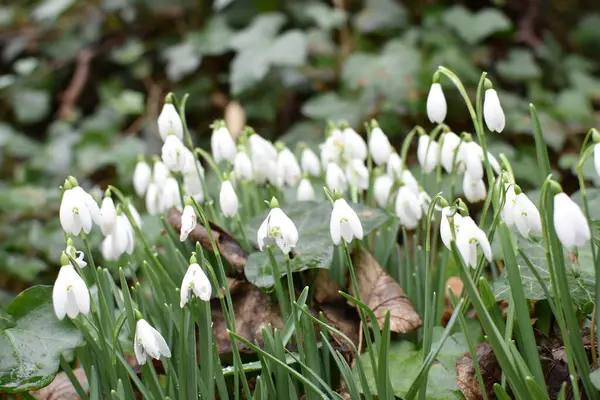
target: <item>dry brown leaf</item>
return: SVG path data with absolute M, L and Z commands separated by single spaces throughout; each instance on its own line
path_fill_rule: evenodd
M 488 398 L 495 398 L 493 387 L 495 383 L 499 383 L 502 375 L 502 371 L 489 343 L 482 343 L 476 347 L 476 356 L 479 363 L 484 384 Z M 483 398 L 481 390 L 478 382 L 472 358 L 470 353 L 466 353 L 456 361 L 457 377 L 457 385 L 467 400 L 478 400 Z
M 346 306 L 345 303 L 335 304 L 326 304 L 328 303 L 319 305 L 319 308 L 325 318 L 325 322 L 329 325 L 337 329 L 347 336 L 358 347 L 360 320 L 356 312 L 352 309 Z M 349 344 L 345 339 L 334 333 L 331 333 L 331 335 L 341 351 L 351 351 L 352 349 Z
M 64 372 L 60 372 L 50 384 L 42 389 L 29 393 L 35 398 L 39 400 L 76 400 L 80 398 L 72 384 L 67 376 Z M 72 371 L 84 390 L 88 391 L 89 384 L 83 368 L 76 368 Z
M 446 284 L 446 288 L 450 288 L 456 298 L 459 298 L 461 292 L 463 288 L 463 283 L 460 278 L 456 276 L 448 277 Z M 445 299 L 445 303 L 444 312 L 442 318 L 442 325 L 445 326 L 451 317 L 453 313 L 454 309 L 452 302 L 446 291 Z
M 259 289 L 250 283 L 243 281 L 238 281 L 230 285 L 235 293 L 232 297 L 235 315 L 236 325 L 236 333 L 253 343 L 257 340 L 262 343 L 261 336 L 262 328 L 268 325 L 281 330 L 283 326 L 279 305 L 272 300 L 270 296 L 264 293 Z M 215 342 L 221 354 L 231 352 L 231 343 L 219 301 L 213 300 L 211 304 L 213 327 L 213 333 L 215 337 Z M 240 346 L 240 350 L 250 352 L 249 349 Z
M 247 260 L 248 254 L 231 234 L 219 226 L 211 222 L 210 225 L 214 239 L 221 254 L 231 266 L 235 268 L 238 272 L 242 273 Z M 208 232 L 202 224 L 197 224 L 193 231 L 189 235 L 189 239 L 195 242 L 199 242 L 206 250 L 212 251 L 212 246 L 209 237 Z M 167 218 L 168 223 L 173 227 L 175 231 L 179 232 L 181 228 L 181 212 L 175 208 L 171 208 Z
M 399 333 L 405 333 L 414 330 L 422 325 L 422 320 L 403 290 L 398 284 L 378 263 L 375 259 L 365 248 L 361 247 L 360 250 L 354 250 L 352 254 L 352 260 L 356 273 L 360 294 L 361 300 L 372 309 L 380 325 L 385 324 L 385 317 L 388 310 L 390 311 L 391 331 Z
M 318 269 L 313 285 L 313 289 L 314 293 L 313 297 L 316 302 L 321 304 L 328 303 L 345 302 L 345 299 L 338 293 L 341 289 L 330 273 L 328 269 Z

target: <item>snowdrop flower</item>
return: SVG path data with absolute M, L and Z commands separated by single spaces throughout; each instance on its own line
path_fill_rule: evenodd
M 65 253 L 76 261 L 79 268 L 83 268 L 87 266 L 87 262 L 85 261 L 84 260 L 84 253 L 81 251 L 77 251 L 75 247 L 74 246 L 73 241 L 69 238 L 67 241 L 67 245 L 65 251 Z
M 180 210 L 183 208 L 179 191 L 179 186 L 177 180 L 171 176 L 166 181 L 160 192 L 160 212 L 166 212 L 170 210 L 170 209 L 174 207 Z
M 253 177 L 252 163 L 246 152 L 241 150 L 236 155 L 233 162 L 233 173 L 236 179 L 241 180 L 252 181 Z
M 257 243 L 261 252 L 264 249 L 265 241 L 269 242 L 274 241 L 283 253 L 287 255 L 292 248 L 296 247 L 298 240 L 298 231 L 293 221 L 280 209 L 277 199 L 273 198 L 270 203 L 271 210 L 259 228 L 257 234 Z
M 161 193 L 157 184 L 153 182 L 151 182 L 148 187 L 148 190 L 146 191 L 145 202 L 146 209 L 149 214 L 154 216 L 159 214 L 161 211 Z
M 345 127 L 342 132 L 344 136 L 344 148 L 346 156 L 351 159 L 358 159 L 364 161 L 367 157 L 367 146 L 364 140 L 353 128 L 349 127 Z
M 193 206 L 188 204 L 184 208 L 181 218 L 180 238 L 179 238 L 182 242 L 186 240 L 190 232 L 193 231 L 197 223 L 197 217 L 195 212 Z
M 79 235 L 82 230 L 87 234 L 91 231 L 92 225 L 92 221 L 100 225 L 100 211 L 97 204 L 90 194 L 86 192 L 79 186 L 74 178 L 70 177 L 64 183 L 64 190 L 59 211 L 59 217 L 63 230 L 68 233 L 75 235 Z
M 432 200 L 430 196 L 426 191 L 422 190 L 420 190 L 417 196 L 423 212 L 423 215 L 427 215 L 429 211 L 429 207 L 431 203 Z M 440 208 L 436 204 L 435 209 L 435 210 L 439 210 Z M 432 215 L 432 220 L 434 219 L 434 215 Z
M 302 174 L 300 166 L 297 161 L 295 155 L 287 148 L 285 148 L 279 152 L 277 158 L 277 170 L 280 178 L 279 180 L 284 184 L 290 187 L 295 187 L 299 180 Z
M 426 104 L 427 110 L 427 114 L 430 122 L 439 124 L 444 122 L 447 112 L 447 105 L 445 97 L 442 88 L 441 84 L 434 79 L 434 83 L 431 85 Z
M 110 261 L 116 261 L 125 253 L 132 254 L 134 249 L 134 233 L 133 228 L 125 214 L 121 214 L 117 216 L 115 225 L 113 231 L 107 235 L 101 245 L 101 252 L 105 260 Z
M 505 192 L 506 190 L 505 199 L 505 203 L 503 208 L 501 212 L 501 217 L 505 225 L 510 228 L 514 225 L 515 221 L 515 211 L 516 195 L 514 189 L 514 185 L 510 184 L 505 184 Z
M 497 92 L 492 88 L 490 83 L 490 87 L 485 92 L 483 107 L 483 112 L 485 121 L 487 126 L 490 131 L 494 131 L 501 133 L 505 126 L 505 116 L 499 100 Z M 485 83 L 489 82 L 487 79 Z
M 332 193 L 336 190 L 341 193 L 345 193 L 348 188 L 348 183 L 345 175 L 341 168 L 337 164 L 330 162 L 327 166 L 326 172 L 326 176 L 325 180 L 328 188 Z
M 554 224 L 557 235 L 562 245 L 569 249 L 583 247 L 590 239 L 590 228 L 587 220 L 580 207 L 565 193 L 561 192 L 554 196 Z
M 419 163 L 423 169 L 426 174 L 427 174 L 434 170 L 438 163 L 438 144 L 436 141 L 432 141 L 427 135 L 420 135 L 418 143 L 417 155 Z
M 454 235 L 457 235 L 461 224 L 462 216 L 458 212 L 454 212 L 451 208 L 447 206 L 442 208 L 441 215 L 440 230 L 440 234 L 442 241 L 447 248 L 451 251 L 451 242 L 453 238 L 452 232 L 454 231 Z M 452 225 L 450 222 L 450 217 L 452 220 Z
M 337 198 L 334 203 L 330 221 L 330 233 L 332 240 L 335 245 L 340 245 L 342 238 L 345 243 L 349 243 L 355 238 L 362 241 L 363 235 L 363 230 L 361 222 L 356 213 L 343 198 Z
M 594 145 L 593 153 L 594 151 L 594 163 L 595 169 L 598 175 L 600 176 L 600 143 L 598 143 Z
M 376 165 L 381 165 L 387 162 L 392 152 L 392 147 L 388 138 L 379 126 L 375 124 L 372 128 L 370 135 L 368 144 L 371 155 Z
M 116 223 L 117 215 L 116 208 L 112 199 L 110 196 L 110 191 L 107 192 L 102 202 L 100 210 L 101 216 L 101 220 L 100 227 L 103 234 L 106 235 L 110 234 L 113 230 Z
M 465 166 L 466 173 L 470 175 L 473 180 L 475 181 L 483 179 L 484 171 L 482 162 L 484 158 L 482 149 L 479 144 L 478 144 L 473 141 L 462 143 L 461 148 L 461 161 L 464 162 Z
M 403 168 L 402 164 L 402 160 L 396 152 L 392 152 L 388 158 L 386 168 L 386 172 L 392 179 L 396 179 L 401 177 L 402 172 Z
M 222 213 L 226 217 L 232 217 L 236 215 L 238 211 L 238 204 L 239 206 L 238 198 L 236 194 L 232 184 L 230 180 L 224 180 L 222 183 L 219 196 L 219 200 Z
M 164 185 L 169 177 L 170 171 L 169 173 L 169 168 L 165 164 L 165 163 L 157 159 L 154 163 L 153 168 L 153 180 L 160 188 Z
M 249 141 L 250 157 L 253 168 L 254 178 L 260 184 L 264 183 L 269 180 L 273 183 L 273 174 L 276 170 L 277 151 L 271 142 L 268 141 L 256 134 L 251 134 L 249 137 Z
M 209 280 L 205 273 L 200 266 L 200 265 L 195 262 L 190 264 L 182 282 L 180 293 L 180 307 L 183 308 L 187 303 L 191 295 L 199 298 L 203 301 L 209 301 L 212 293 L 212 288 Z
M 468 172 L 464 174 L 463 183 L 463 191 L 466 197 L 469 202 L 474 203 L 485 200 L 487 193 L 485 184 L 482 179 L 474 180 Z
M 162 356 L 169 358 L 171 354 L 170 350 L 163 336 L 144 319 L 140 318 L 137 322 L 134 340 L 134 350 L 138 364 L 143 365 L 145 364 L 148 356 L 158 360 Z
M 356 187 L 361 190 L 366 190 L 369 186 L 369 172 L 363 161 L 358 159 L 352 159 L 348 164 L 346 168 L 346 177 L 348 182 Z
M 382 175 L 375 178 L 373 190 L 375 199 L 379 207 L 386 209 L 388 204 L 393 184 L 393 179 L 387 175 Z
M 330 134 L 327 138 L 324 143 L 320 145 L 320 153 L 321 161 L 323 168 L 327 168 L 328 164 L 332 162 L 335 163 L 339 163 L 343 161 L 342 159 L 346 149 L 345 138 L 341 130 L 337 128 L 332 128 Z
M 204 192 L 201 179 L 199 175 L 195 172 L 191 173 L 187 173 L 183 175 L 183 186 L 185 194 L 194 198 L 197 202 L 202 203 L 204 200 Z
M 301 180 L 297 190 L 297 201 L 303 202 L 308 201 L 315 201 L 315 192 L 313 187 L 310 181 L 306 178 Z
M 459 136 L 452 132 L 448 132 L 443 135 L 441 152 L 440 157 L 440 162 L 447 173 L 451 173 L 454 166 L 454 162 L 458 165 L 457 170 L 458 173 L 463 173 L 465 169 L 465 165 L 461 158 L 463 145 Z
M 480 246 L 484 255 L 490 263 L 492 260 L 492 253 L 490 244 L 485 232 L 478 227 L 470 216 L 461 217 L 459 229 L 456 235 L 456 244 L 458 249 L 466 263 L 475 269 L 477 265 L 477 245 Z
M 231 163 L 233 162 L 237 152 L 236 144 L 231 134 L 225 125 L 224 121 L 215 121 L 211 138 L 211 151 L 215 162 L 219 163 L 225 160 Z
M 527 238 L 532 233 L 539 236 L 542 232 L 541 218 L 538 210 L 534 204 L 524 193 L 519 193 L 516 197 L 514 208 L 514 221 L 517 228 L 523 237 Z
M 151 180 L 152 172 L 150 167 L 147 162 L 141 159 L 137 163 L 133 175 L 133 184 L 135 191 L 138 196 L 143 196 L 146 192 Z
M 167 137 L 171 132 L 175 134 L 179 140 L 183 140 L 183 127 L 181 119 L 175 108 L 172 103 L 170 95 L 168 95 L 166 99 L 161 112 L 159 116 L 157 121 L 159 133 L 163 141 L 165 141 Z
M 76 318 L 79 313 L 86 315 L 90 312 L 90 299 L 88 289 L 83 279 L 79 276 L 70 263 L 65 253 L 61 257 L 61 262 L 62 266 L 54 285 L 52 294 L 53 306 L 56 315 L 59 320 L 63 320 L 66 314 L 72 319 Z
M 168 135 L 162 147 L 161 153 L 162 160 L 164 164 L 170 171 L 177 172 L 182 172 L 188 168 L 188 165 L 194 161 L 194 157 L 190 150 L 187 149 L 180 140 L 174 135 Z
M 400 224 L 410 230 L 415 229 L 422 216 L 422 211 L 421 204 L 416 194 L 408 187 L 404 185 L 398 191 L 395 206 L 395 211 L 400 221 Z
M 309 148 L 303 148 L 301 155 L 300 162 L 303 172 L 307 173 L 314 177 L 320 176 L 321 172 L 321 166 L 318 158 L 314 152 Z

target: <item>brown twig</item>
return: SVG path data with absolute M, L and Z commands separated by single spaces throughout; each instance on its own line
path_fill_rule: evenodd
M 62 96 L 62 101 L 57 115 L 61 118 L 68 119 L 73 116 L 75 105 L 85 85 L 89 75 L 90 63 L 96 53 L 94 49 L 90 48 L 86 48 L 79 52 L 76 57 L 75 71 L 69 85 Z

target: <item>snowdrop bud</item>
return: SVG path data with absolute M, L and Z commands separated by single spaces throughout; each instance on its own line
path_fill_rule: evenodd
M 447 105 L 445 97 L 440 83 L 434 82 L 431 86 L 428 96 L 426 105 L 427 109 L 427 114 L 430 122 L 439 124 L 444 122 L 447 112 Z
M 155 182 L 151 182 L 148 187 L 145 198 L 145 204 L 147 212 L 151 215 L 155 216 L 161 213 L 161 193 L 159 187 Z
M 465 167 L 463 161 L 461 164 L 461 153 L 463 146 L 459 137 L 454 132 L 446 132 L 443 137 L 440 158 L 440 162 L 447 173 L 451 173 L 455 163 L 458 165 L 457 172 L 460 173 L 464 172 Z
M 557 235 L 562 245 L 570 249 L 583 247 L 590 239 L 590 228 L 587 220 L 580 207 L 565 193 L 561 192 L 554 196 L 554 224 Z
M 343 171 L 337 164 L 331 162 L 327 165 L 326 176 L 326 184 L 328 188 L 332 193 L 336 190 L 341 193 L 345 193 L 348 188 L 348 183 Z
M 502 132 L 505 126 L 505 116 L 500 103 L 497 92 L 491 87 L 491 83 L 489 83 L 489 88 L 485 92 L 483 108 L 484 118 L 487 126 L 490 131 Z M 486 78 L 486 88 L 489 81 Z
M 236 179 L 241 180 L 252 181 L 253 175 L 252 164 L 248 156 L 245 151 L 239 151 L 236 155 L 233 163 L 234 175 Z
M 173 177 L 169 177 L 166 181 L 160 192 L 160 212 L 166 212 L 175 207 L 180 210 L 181 210 L 183 206 L 181 202 L 179 187 L 177 180 Z
M 514 185 L 510 184 L 505 184 L 505 188 L 506 192 L 505 197 L 505 203 L 503 208 L 501 212 L 501 217 L 505 225 L 510 228 L 514 225 L 515 221 L 515 211 L 516 195 L 514 189 Z
M 272 207 L 269 213 L 259 228 L 257 234 L 257 243 L 260 250 L 263 251 L 265 244 L 274 241 L 284 254 L 288 254 L 292 248 L 296 247 L 298 240 L 298 231 L 293 221 L 279 208 L 277 200 L 274 197 L 271 202 Z
M 358 159 L 353 159 L 348 164 L 346 168 L 346 177 L 348 182 L 352 185 L 356 186 L 360 190 L 364 190 L 368 189 L 369 185 L 369 172 L 363 161 Z
M 236 215 L 238 211 L 238 198 L 236 194 L 232 184 L 230 180 L 226 180 L 222 183 L 219 197 L 221 210 L 225 217 L 232 217 Z
M 459 213 L 453 211 L 450 207 L 446 206 L 447 207 L 442 208 L 441 216 L 440 231 L 440 235 L 445 246 L 451 251 L 451 242 L 453 239 L 453 230 L 455 235 L 458 233 L 462 217 Z
M 218 163 L 225 160 L 233 163 L 237 150 L 235 142 L 228 129 L 223 121 L 215 121 L 211 138 L 211 149 L 214 160 Z
M 276 169 L 277 151 L 271 142 L 268 141 L 256 134 L 251 134 L 249 137 L 250 158 L 252 163 L 255 182 L 262 184 L 267 181 L 269 177 L 274 178 L 273 173 L 276 175 Z
M 342 238 L 345 243 L 349 243 L 355 238 L 362 241 L 363 235 L 363 230 L 361 222 L 356 213 L 343 198 L 338 198 L 334 203 L 330 221 L 330 233 L 332 240 L 335 245 L 340 245 Z
M 108 191 L 102 202 L 100 210 L 101 216 L 101 222 L 100 227 L 103 234 L 106 235 L 110 234 L 113 230 L 116 223 L 117 216 L 117 212 L 109 191 Z
M 418 143 L 417 155 L 419 163 L 423 169 L 423 171 L 427 174 L 434 170 L 438 163 L 438 142 L 430 140 L 429 136 L 425 135 L 420 135 Z
M 135 191 L 138 196 L 143 196 L 146 192 L 151 180 L 152 172 L 150 167 L 147 162 L 142 159 L 136 164 L 133 175 L 133 184 Z
M 396 152 L 392 152 L 389 157 L 387 161 L 386 170 L 387 175 L 394 179 L 400 179 L 402 174 L 403 167 L 402 164 L 402 160 Z
M 199 298 L 203 301 L 209 301 L 212 293 L 212 288 L 209 279 L 198 263 L 191 263 L 183 279 L 180 292 L 180 307 L 183 308 L 187 303 L 191 295 Z
M 392 151 L 392 147 L 388 138 L 379 126 L 374 126 L 371 131 L 369 139 L 369 149 L 374 162 L 378 166 L 386 163 L 389 158 Z
M 297 190 L 297 201 L 303 202 L 308 201 L 315 201 L 315 192 L 313 187 L 310 181 L 306 178 L 301 180 Z
M 381 175 L 376 178 L 374 182 L 374 196 L 378 206 L 385 209 L 388 204 L 393 184 L 393 179 L 387 175 Z
M 415 229 L 418 225 L 418 223 L 422 217 L 422 211 L 421 204 L 416 194 L 408 186 L 401 186 L 397 195 L 395 207 L 396 214 L 398 217 L 401 225 L 410 230 Z
M 490 263 L 492 260 L 492 253 L 490 244 L 485 232 L 478 227 L 472 219 L 471 217 L 467 216 L 462 218 L 461 217 L 459 229 L 456 236 L 456 244 L 465 262 L 473 268 L 477 268 L 477 245 L 480 246 L 484 255 Z
M 349 159 L 352 158 L 349 150 L 346 149 L 345 137 L 340 129 L 332 127 L 329 135 L 324 143 L 320 145 L 320 155 L 323 168 L 327 168 L 327 166 L 330 162 L 339 163 L 343 161 L 342 157 L 346 152 Z
M 295 187 L 299 180 L 302 174 L 300 167 L 297 160 L 295 156 L 288 148 L 284 148 L 283 150 L 278 153 L 277 160 L 277 171 L 281 182 L 289 187 Z
M 517 228 L 523 237 L 527 238 L 530 234 L 539 235 L 542 233 L 542 229 L 540 213 L 534 204 L 524 193 L 519 193 L 516 197 L 514 208 L 514 218 Z
M 474 203 L 485 200 L 487 193 L 485 184 L 482 179 L 474 180 L 468 172 L 464 174 L 463 183 L 463 191 L 466 197 L 469 202 Z
M 185 241 L 191 231 L 193 231 L 197 223 L 197 218 L 196 214 L 192 205 L 187 204 L 184 208 L 181 218 L 180 241 Z
M 163 336 L 144 319 L 140 319 L 137 321 L 134 340 L 134 350 L 138 364 L 143 365 L 147 362 L 147 355 L 158 360 L 163 356 L 168 358 L 171 357 L 171 352 Z
M 363 138 L 352 128 L 348 126 L 343 129 L 342 133 L 344 137 L 344 148 L 348 158 L 353 159 L 358 159 L 364 161 L 367 157 L 367 146 Z
M 159 134 L 164 142 L 171 131 L 181 140 L 183 140 L 183 127 L 181 119 L 175 108 L 171 102 L 169 95 L 165 101 L 166 101 L 158 118 L 158 126 Z
M 176 172 L 182 172 L 188 168 L 189 163 L 193 163 L 194 159 L 193 155 L 191 153 L 175 135 L 168 135 L 162 147 L 161 156 L 165 166 L 171 171 Z
M 301 161 L 300 159 L 302 169 L 304 172 L 309 174 L 314 177 L 320 176 L 321 172 L 321 166 L 318 158 L 314 152 L 309 148 L 303 148 L 301 155 Z
M 83 279 L 77 273 L 69 262 L 64 252 L 61 258 L 61 262 L 62 266 L 54 285 L 52 294 L 53 306 L 56 315 L 59 320 L 63 320 L 66 314 L 72 319 L 76 318 L 79 313 L 86 315 L 90 312 L 90 298 L 88 289 Z
M 65 253 L 76 261 L 79 268 L 83 268 L 87 266 L 87 262 L 85 261 L 84 260 L 84 253 L 81 251 L 77 251 L 75 247 L 71 238 L 70 237 L 67 241 L 67 245 L 65 251 Z
M 155 160 L 153 167 L 153 179 L 156 184 L 160 187 L 164 186 L 169 176 L 169 169 L 161 160 Z

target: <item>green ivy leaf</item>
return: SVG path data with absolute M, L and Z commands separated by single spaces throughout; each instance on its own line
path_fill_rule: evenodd
M 246 28 L 237 32 L 229 41 L 230 47 L 238 51 L 242 51 L 259 46 L 261 46 L 266 42 L 270 42 L 277 34 L 287 19 L 283 14 L 276 12 L 272 13 L 262 14 L 253 19 L 251 24 Z
M 449 27 L 455 30 L 460 37 L 471 46 L 479 43 L 495 33 L 505 31 L 511 28 L 511 22 L 500 10 L 491 8 L 483 9 L 475 13 L 460 5 L 456 5 L 448 9 L 444 12 L 443 19 L 444 23 Z
M 269 60 L 272 65 L 281 66 L 289 66 L 293 67 L 302 65 L 306 62 L 307 54 L 307 39 L 305 34 L 299 30 L 290 30 L 277 37 L 269 50 Z
M 576 89 L 569 88 L 560 92 L 557 97 L 555 103 L 555 110 L 564 120 L 583 123 L 593 123 L 594 119 L 594 111 L 590 100 L 586 95 L 586 94 Z
M 531 51 L 523 49 L 514 49 L 509 52 L 507 59 L 499 61 L 496 65 L 497 69 L 501 76 L 510 81 L 518 82 L 541 78 L 541 71 Z
M 237 54 L 231 63 L 230 80 L 231 92 L 235 95 L 239 94 L 262 80 L 267 74 L 269 70 L 269 62 L 268 55 L 263 51 L 258 52 L 250 51 L 242 51 Z
M 29 257 L 19 254 L 5 252 L 0 249 L 0 271 L 4 271 L 11 275 L 19 278 L 24 281 L 29 282 L 33 281 L 41 271 L 47 270 L 47 264 L 39 258 L 33 257 Z
M 307 17 L 314 21 L 319 28 L 326 31 L 341 27 L 347 21 L 347 14 L 345 10 L 338 8 L 334 8 L 324 3 L 318 2 L 313 2 L 308 5 L 304 11 Z
M 345 120 L 352 126 L 357 126 L 361 121 L 368 108 L 362 99 L 343 98 L 335 92 L 328 92 L 312 97 L 302 105 L 302 113 L 309 118 L 321 120 L 331 120 L 336 121 L 341 120 Z
M 13 109 L 19 122 L 26 124 L 31 124 L 36 123 L 44 119 L 49 114 L 51 98 L 48 91 L 42 90 L 23 88 L 15 89 L 12 93 L 12 99 Z
M 368 0 L 363 10 L 357 14 L 354 20 L 354 24 L 361 32 L 366 33 L 387 29 L 402 28 L 406 23 L 406 9 L 398 3 L 392 0 Z
M 0 389 L 11 393 L 21 391 L 38 389 L 47 385 L 53 380 L 58 370 L 59 362 L 58 358 L 63 351 L 77 347 L 83 343 L 82 335 L 69 320 L 59 321 L 54 314 L 52 303 L 52 286 L 36 286 L 26 290 L 16 297 L 8 310 L 15 323 L 14 327 L 6 328 L 0 331 Z

